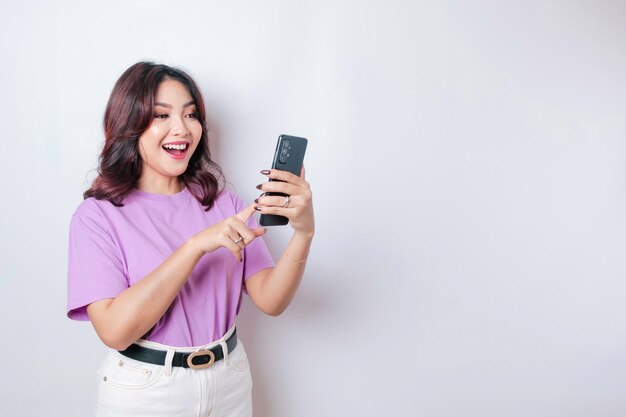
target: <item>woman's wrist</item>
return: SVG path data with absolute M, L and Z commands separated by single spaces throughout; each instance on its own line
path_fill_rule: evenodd
M 206 254 L 206 251 L 201 247 L 198 239 L 197 236 L 192 236 L 192 237 L 188 239 L 186 243 L 182 246 L 185 247 L 197 256 L 201 257 Z
M 307 241 L 311 241 L 313 239 L 315 232 L 314 230 L 309 231 L 305 231 L 295 230 L 293 236 L 295 238 L 299 240 Z

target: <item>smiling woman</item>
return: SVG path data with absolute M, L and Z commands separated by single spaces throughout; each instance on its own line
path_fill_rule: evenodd
M 290 197 L 286 202 L 262 195 L 251 206 L 220 186 L 221 170 L 210 158 L 203 99 L 193 80 L 182 70 L 142 61 L 129 68 L 115 84 L 104 116 L 105 142 L 100 158 L 99 174 L 70 221 L 67 317 L 77 320 L 90 320 L 101 341 L 110 349 L 99 370 L 97 416 L 164 416 L 182 415 L 251 416 L 251 377 L 244 347 L 236 334 L 235 323 L 244 289 L 256 306 L 267 315 L 278 315 L 288 306 L 300 283 L 314 230 L 311 190 L 304 177 L 270 169 L 260 172 L 273 180 L 257 187 L 264 192 L 285 191 Z M 261 236 L 265 233 L 252 216 L 256 211 L 288 217 L 295 232 L 280 260 L 275 265 Z
M 128 68 L 115 84 L 104 114 L 105 144 L 100 157 L 99 175 L 84 196 L 108 200 L 116 206 L 123 206 L 122 200 L 139 182 L 143 183 L 138 188 L 150 191 L 166 182 L 166 194 L 180 191 L 183 183 L 197 185 L 189 190 L 208 210 L 219 191 L 219 179 L 222 175 L 221 170 L 211 157 L 206 125 L 204 100 L 200 91 L 193 79 L 179 69 L 147 62 L 140 62 Z M 155 146 L 160 148 L 167 144 L 194 146 L 180 156 L 171 154 L 164 149 L 154 153 Z M 163 165 L 166 160 L 157 158 L 159 154 L 178 160 L 178 164 Z

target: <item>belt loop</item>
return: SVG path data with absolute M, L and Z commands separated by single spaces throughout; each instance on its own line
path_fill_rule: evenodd
M 166 355 L 164 362 L 165 370 L 165 376 L 169 377 L 172 373 L 172 364 L 175 352 L 176 351 L 172 349 L 168 349 Z
M 225 363 L 228 364 L 229 364 L 230 359 L 229 358 L 229 352 L 228 347 L 226 341 L 222 339 L 221 341 L 220 339 L 220 344 L 222 349 L 224 358 L 223 358 Z
M 226 342 L 228 338 L 232 335 L 232 332 L 227 332 L 220 340 L 219 342 L 221 346 L 223 353 L 224 364 L 230 365 L 229 350 Z

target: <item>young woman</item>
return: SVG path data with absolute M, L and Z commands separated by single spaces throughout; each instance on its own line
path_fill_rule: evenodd
M 288 306 L 300 282 L 314 232 L 312 195 L 303 171 L 300 177 L 278 170 L 260 171 L 267 177 L 279 180 L 258 185 L 261 195 L 251 206 L 221 187 L 221 172 L 210 156 L 203 98 L 194 81 L 183 70 L 142 61 L 127 69 L 114 86 L 104 116 L 105 143 L 100 158 L 99 174 L 76 210 L 70 222 L 68 277 L 68 318 L 90 321 L 99 337 L 110 349 L 98 371 L 97 416 L 251 416 L 251 379 L 245 350 L 234 328 L 243 290 L 264 313 L 276 316 Z M 259 228 L 252 215 L 256 212 L 288 216 L 294 234 L 280 259 L 275 265 L 261 237 L 266 230 Z M 285 192 L 290 198 L 263 195 L 267 192 Z

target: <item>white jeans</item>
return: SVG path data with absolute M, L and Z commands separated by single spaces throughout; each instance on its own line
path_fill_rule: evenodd
M 219 417 L 223 416 L 236 417 L 252 417 L 252 407 L 251 394 L 252 382 L 246 352 L 240 340 L 234 350 L 208 368 L 197 370 L 171 366 L 171 359 L 175 350 L 181 352 L 192 352 L 199 349 L 210 348 L 220 344 L 225 350 L 227 340 L 234 330 L 233 326 L 222 339 L 204 346 L 187 348 L 173 347 L 143 340 L 135 342 L 141 346 L 168 351 L 165 365 L 155 365 L 135 360 L 122 355 L 115 350 L 110 350 L 98 370 L 98 395 L 96 417 L 133 417 L 137 416 L 164 417 Z

